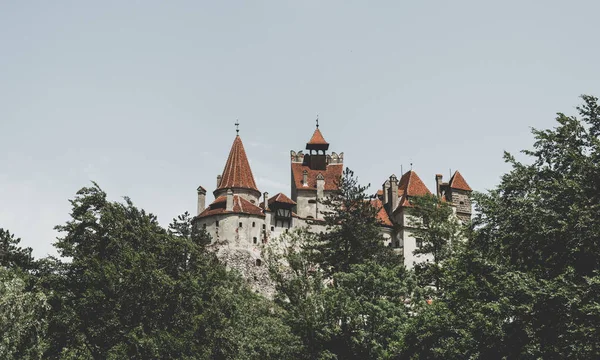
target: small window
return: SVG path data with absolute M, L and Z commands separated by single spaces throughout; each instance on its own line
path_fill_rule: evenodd
M 219 221 L 218 220 L 215 222 L 217 228 L 218 226 L 219 228 Z
M 289 228 L 286 228 L 285 231 L 285 233 L 288 233 L 289 232 Z
M 203 224 L 203 229 L 206 229 L 207 228 L 207 224 Z
M 309 202 L 307 203 L 312 204 L 316 204 L 316 200 L 312 199 L 311 199 L 307 201 Z
M 419 248 L 423 247 L 423 240 L 421 239 L 416 239 L 416 247 Z
M 253 243 L 256 244 L 257 244 L 257 237 L 253 237 Z
M 275 230 L 274 226 L 271 226 L 271 231 L 274 231 Z
M 255 227 L 256 225 L 256 224 L 254 221 L 252 224 L 252 227 Z
M 263 224 L 262 227 L 264 231 L 266 228 L 266 224 Z
M 242 222 L 239 222 L 239 228 L 240 228 L 244 227 L 242 226 Z
M 460 201 L 459 203 L 460 205 L 464 205 L 464 201 Z
M 256 266 L 261 266 L 262 264 L 262 263 L 261 259 L 256 259 Z

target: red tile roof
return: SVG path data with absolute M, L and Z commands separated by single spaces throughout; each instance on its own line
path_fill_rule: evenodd
M 311 138 L 307 144 L 312 145 L 329 145 L 318 128 L 317 128 L 313 134 Z
M 259 207 L 253 204 L 249 201 L 238 195 L 233 195 L 233 211 L 226 211 L 226 204 L 227 196 L 221 196 L 216 199 L 201 213 L 196 217 L 199 218 L 207 217 L 221 214 L 236 214 L 234 213 L 253 215 L 264 216 L 263 210 Z
M 456 171 L 452 177 L 449 183 L 449 186 L 454 189 L 456 189 L 468 191 L 472 191 L 472 190 L 463 177 L 459 172 L 460 171 Z
M 268 204 L 270 205 L 274 203 L 279 203 L 292 205 L 296 205 L 296 202 L 295 202 L 288 197 L 282 193 L 279 193 L 272 197 L 268 200 Z
M 429 190 L 415 172 L 411 170 L 404 174 L 400 180 L 398 187 L 403 190 L 406 195 L 411 196 L 421 196 L 431 194 Z
M 383 206 L 383 203 L 378 199 L 373 199 L 375 200 L 371 200 L 371 205 L 377 209 L 378 209 L 377 215 L 377 219 L 381 222 L 382 225 L 390 227 L 394 227 L 386 211 Z
M 313 170 L 308 166 L 306 166 L 301 163 L 292 163 L 292 175 L 295 186 L 298 190 L 307 189 L 316 189 L 316 178 L 320 172 L 325 178 L 324 190 L 337 190 L 338 188 L 337 184 L 343 172 L 343 164 L 331 164 L 327 165 L 326 170 Z M 303 173 L 306 169 L 307 173 L 307 179 L 308 183 L 306 187 L 302 182 L 303 180 Z
M 224 169 L 222 174 L 222 178 L 219 186 L 216 190 L 231 188 L 244 188 L 258 191 L 245 151 L 243 144 L 240 137 L 236 136 Z

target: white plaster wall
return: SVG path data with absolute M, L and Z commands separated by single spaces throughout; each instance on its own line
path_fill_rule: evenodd
M 316 200 L 316 190 L 303 190 L 299 189 L 297 194 L 296 205 L 297 214 L 301 217 L 305 218 L 309 216 L 316 218 L 316 203 L 309 203 L 309 200 Z
M 422 262 L 433 261 L 433 256 L 429 254 L 424 254 L 416 255 L 413 253 L 417 248 L 417 242 L 415 237 L 409 228 L 405 228 L 400 232 L 402 235 L 404 262 L 407 268 L 413 268 L 416 263 Z
M 196 226 L 201 227 L 206 223 L 206 229 L 212 238 L 212 243 L 227 241 L 231 246 L 248 248 L 254 245 L 252 238 L 257 237 L 257 243 L 260 244 L 262 238 L 261 236 L 262 226 L 266 221 L 263 217 L 240 214 L 224 214 L 200 219 L 196 221 Z M 216 226 L 216 221 L 219 221 L 219 227 Z M 241 221 L 243 227 L 238 227 Z

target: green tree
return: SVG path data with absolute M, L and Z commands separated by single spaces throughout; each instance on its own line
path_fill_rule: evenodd
M 51 358 L 73 358 L 118 359 L 124 358 L 245 359 L 270 357 L 293 358 L 295 339 L 272 311 L 268 303 L 250 291 L 238 275 L 229 271 L 203 246 L 208 240 L 206 232 L 193 230 L 190 214 L 177 217 L 167 230 L 160 227 L 155 216 L 137 208 L 127 197 L 124 203 L 108 201 L 104 192 L 94 183 L 94 187 L 82 188 L 72 202 L 72 220 L 56 228 L 64 234 L 55 245 L 63 257 L 71 258 L 69 262 L 50 261 L 42 283 L 52 290 L 50 300 L 53 311 L 50 325 L 51 345 L 45 356 Z
M 34 268 L 35 262 L 32 256 L 32 248 L 23 248 L 19 246 L 21 239 L 17 238 L 7 230 L 0 228 L 0 266 L 12 269 L 18 268 L 23 271 L 27 271 Z
M 338 182 L 338 190 L 332 193 L 323 202 L 327 209 L 324 216 L 327 231 L 320 235 L 320 242 L 318 246 L 318 253 L 322 256 L 319 260 L 324 269 L 330 273 L 341 271 L 348 272 L 352 264 L 359 264 L 369 260 L 373 260 L 381 263 L 399 260 L 390 249 L 384 246 L 384 240 L 380 230 L 380 225 L 377 215 L 378 209 L 371 205 L 371 197 L 366 192 L 369 186 L 360 185 L 354 173 L 347 167 Z
M 40 359 L 47 346 L 46 339 L 46 312 L 48 308 L 46 297 L 42 292 L 27 290 L 26 283 L 16 271 L 12 271 L 0 265 L 0 359 Z
M 553 130 L 532 130 L 536 140 L 532 150 L 523 151 L 531 160 L 525 164 L 507 153 L 504 158 L 513 166 L 495 190 L 475 196 L 476 213 L 469 239 L 442 267 L 442 280 L 446 289 L 432 305 L 417 309 L 405 338 L 405 346 L 399 356 L 405 358 L 590 358 L 600 358 L 600 338 L 597 333 L 600 322 L 600 224 L 597 220 L 600 214 L 600 110 L 596 97 L 583 96 L 583 105 L 578 108 L 579 118 L 559 113 L 556 119 L 558 124 Z
M 412 198 L 410 212 L 411 219 L 409 223 L 412 235 L 422 242 L 422 246 L 418 247 L 414 252 L 415 255 L 430 255 L 432 261 L 420 262 L 415 265 L 415 271 L 422 286 L 433 285 L 437 293 L 442 289 L 442 271 L 443 263 L 452 256 L 459 241 L 464 240 L 464 236 L 461 225 L 454 214 L 450 204 L 433 195 L 426 195 Z
M 285 321 L 304 344 L 303 359 L 368 359 L 391 358 L 401 346 L 404 328 L 409 316 L 410 307 L 407 305 L 415 295 L 415 280 L 400 262 L 381 264 L 373 260 L 351 265 L 348 271 L 329 274 L 316 262 L 315 249 L 310 243 L 319 240 L 319 236 L 302 229 L 282 236 L 280 248 L 271 249 L 265 257 L 276 285 L 275 303 L 284 310 L 283 315 Z
M 283 309 L 285 322 L 304 343 L 304 359 L 367 359 L 390 358 L 401 346 L 404 326 L 409 316 L 410 309 L 408 305 L 415 293 L 414 279 L 397 256 L 384 245 L 377 213 L 378 209 L 374 208 L 365 192 L 367 187 L 361 186 L 350 170 L 346 169 L 339 183 L 339 190 L 325 202 L 329 210 L 325 217 L 328 232 L 320 234 L 311 233 L 308 229 L 302 229 L 282 236 L 279 242 L 272 244 L 265 257 L 268 261 L 270 272 L 276 284 L 275 302 Z

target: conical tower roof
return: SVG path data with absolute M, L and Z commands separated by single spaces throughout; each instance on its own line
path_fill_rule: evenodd
M 225 166 L 220 183 L 216 190 L 232 188 L 243 188 L 258 191 L 249 163 L 245 151 L 242 141 L 239 135 L 237 135 L 234 141 Z
M 312 150 L 327 150 L 329 146 L 329 144 L 324 138 L 321 132 L 317 126 L 311 138 L 307 144 L 305 149 Z
M 317 127 L 314 132 L 311 138 L 307 144 L 312 145 L 328 145 L 328 143 L 324 138 L 320 130 Z
M 449 184 L 451 188 L 456 189 L 467 191 L 472 191 L 472 190 L 465 180 L 463 176 L 458 172 L 460 171 L 456 171 L 452 177 L 449 183 Z
M 398 186 L 399 190 L 404 190 L 404 194 L 411 196 L 422 196 L 427 195 L 431 193 L 417 174 L 412 169 L 402 176 L 399 182 Z

